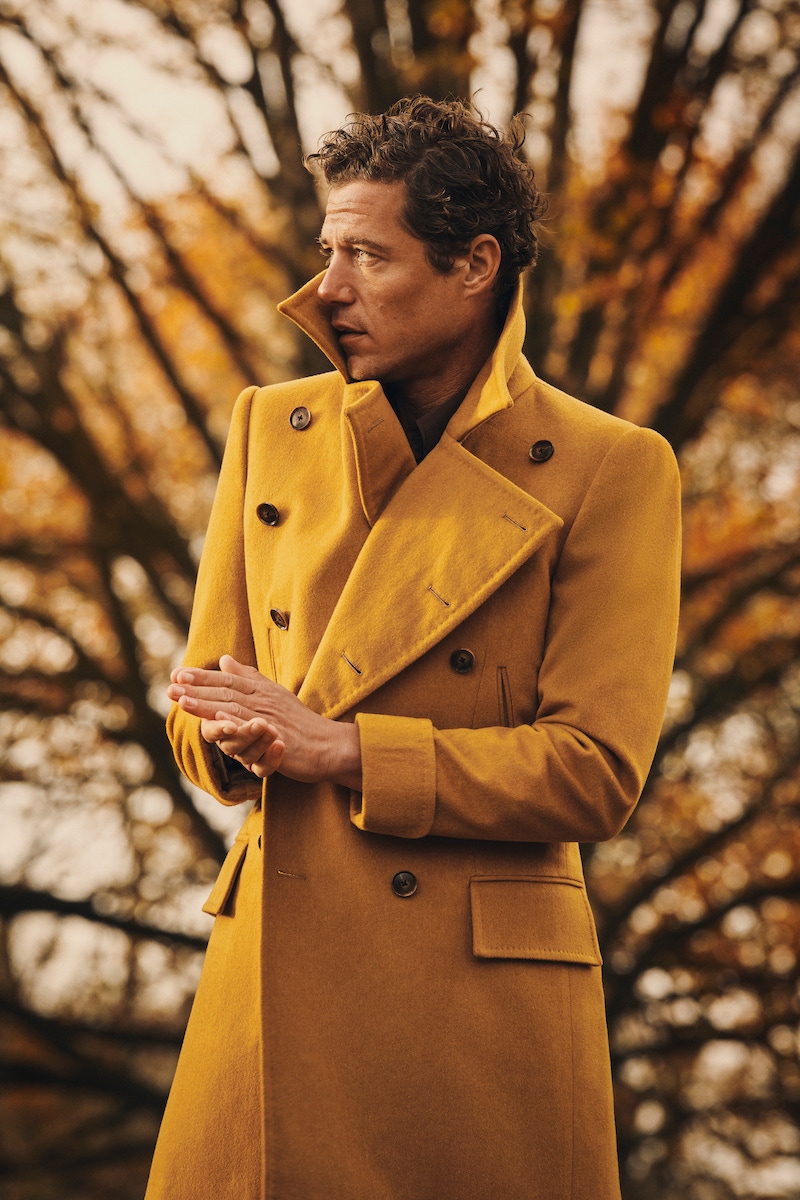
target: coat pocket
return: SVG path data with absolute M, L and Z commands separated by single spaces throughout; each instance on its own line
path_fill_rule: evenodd
M 202 907 L 202 911 L 216 917 L 224 911 L 239 875 L 248 847 L 248 838 L 237 838 L 226 855 L 215 883 L 208 898 Z
M 479 958 L 502 958 L 558 961 L 598 965 L 602 962 L 593 918 L 583 886 L 577 881 L 549 876 L 485 877 L 470 879 L 470 893 L 474 955 Z
M 498 708 L 501 726 L 512 728 L 516 725 L 513 700 L 506 666 L 497 666 Z

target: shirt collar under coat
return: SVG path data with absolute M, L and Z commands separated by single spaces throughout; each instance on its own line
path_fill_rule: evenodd
M 522 301 L 522 283 L 521 279 L 511 302 L 504 326 L 493 352 L 471 386 L 464 400 L 448 423 L 446 432 L 458 442 L 490 417 L 512 405 L 514 398 L 534 381 L 534 372 L 522 355 L 526 327 Z M 314 341 L 344 378 L 346 384 L 344 400 L 345 407 L 355 402 L 376 385 L 374 381 L 354 382 L 349 377 L 344 357 L 339 347 L 337 335 L 330 322 L 329 308 L 318 298 L 318 288 L 325 272 L 321 272 L 278 306 L 278 310 L 289 318 Z

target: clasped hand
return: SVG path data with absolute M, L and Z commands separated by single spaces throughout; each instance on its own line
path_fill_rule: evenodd
M 185 712 L 199 719 L 201 735 L 207 742 L 216 744 L 222 752 L 238 761 L 260 779 L 277 771 L 300 782 L 332 781 L 357 790 L 361 787 L 360 752 L 357 727 L 353 724 L 333 721 L 312 711 L 290 691 L 228 655 L 222 655 L 217 671 L 184 666 L 172 672 L 167 694 Z

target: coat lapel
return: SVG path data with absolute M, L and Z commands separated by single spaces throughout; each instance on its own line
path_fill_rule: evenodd
M 317 293 L 320 282 L 324 276 L 323 271 L 277 307 L 279 311 L 295 322 L 320 348 L 339 371 L 345 383 L 343 401 L 344 437 L 352 443 L 356 476 L 361 504 L 368 522 L 372 527 L 384 505 L 415 467 L 415 460 L 401 426 L 379 383 L 373 381 L 355 382 L 351 380 L 325 305 L 320 301 Z
M 335 719 L 428 651 L 474 611 L 531 556 L 549 534 L 563 523 L 558 516 L 477 458 L 446 433 L 438 445 L 407 478 L 376 521 L 345 585 L 298 696 L 320 714 Z
M 357 483 L 362 507 L 370 526 L 374 526 L 385 505 L 416 467 L 415 458 L 399 422 L 379 383 L 351 383 L 345 389 L 343 415 L 352 445 Z
M 470 615 L 536 551 L 549 534 L 561 526 L 561 518 L 467 450 L 461 443 L 480 424 L 509 406 L 535 376 L 521 354 L 525 329 L 520 286 L 494 353 L 479 374 L 437 445 L 417 467 L 401 428 L 379 384 L 350 380 L 325 308 L 317 296 L 320 275 L 278 307 L 320 346 L 344 377 L 343 421 L 352 446 L 361 503 L 371 528 L 333 612 L 298 695 L 301 700 L 322 715 L 336 719 L 428 651 Z
M 277 310 L 295 323 L 323 352 L 340 372 L 346 381 L 350 381 L 344 357 L 341 353 L 336 335 L 330 322 L 329 310 L 318 297 L 318 289 L 326 271 L 321 271 L 288 298 L 277 305 Z

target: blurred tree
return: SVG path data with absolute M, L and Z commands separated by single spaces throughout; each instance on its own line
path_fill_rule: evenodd
M 163 737 L 164 683 L 182 648 L 194 575 L 231 403 L 240 388 L 322 368 L 318 354 L 274 314 L 274 303 L 314 272 L 321 201 L 299 155 L 354 108 L 380 109 L 407 92 L 470 95 L 498 122 L 517 109 L 530 114 L 527 150 L 552 198 L 549 244 L 528 287 L 530 357 L 543 376 L 594 404 L 662 430 L 679 452 L 685 480 L 686 590 L 679 655 L 665 731 L 646 795 L 622 836 L 586 854 L 589 883 L 604 938 L 626 1200 L 792 1197 L 800 1193 L 800 769 L 798 765 L 800 603 L 800 228 L 800 5 L 797 0 L 323 0 L 303 5 L 268 0 L 0 0 L 0 691 L 0 796 L 4 830 L 0 850 L 0 1199 L 139 1197 L 209 927 L 198 909 L 241 813 L 220 808 L 182 783 Z

